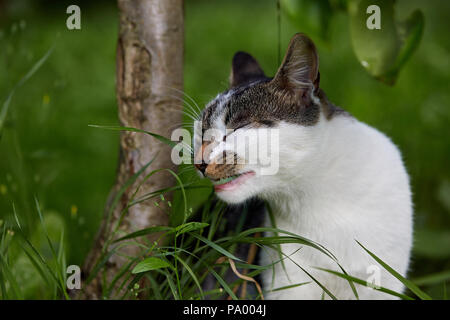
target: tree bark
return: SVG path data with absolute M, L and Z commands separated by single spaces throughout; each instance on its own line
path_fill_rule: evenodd
M 177 93 L 172 89 L 183 90 L 183 49 L 184 43 L 183 0 L 118 0 L 120 16 L 119 36 L 117 48 L 117 95 L 119 119 L 122 126 L 137 128 L 170 137 L 169 129 L 181 121 L 182 104 L 173 96 Z M 112 200 L 125 182 L 154 158 L 154 162 L 146 169 L 145 174 L 157 168 L 175 168 L 170 158 L 170 147 L 143 133 L 129 132 L 121 132 L 119 162 L 116 182 L 110 196 Z M 83 269 L 85 275 L 89 275 L 98 260 L 105 245 L 106 237 L 112 230 L 132 195 L 145 176 L 143 173 L 133 185 L 127 189 L 112 212 L 111 218 L 107 220 L 107 214 L 112 204 L 110 199 L 106 206 L 105 215 L 96 240 Z M 163 209 L 154 205 L 152 200 L 130 207 L 119 228 L 127 233 L 152 226 L 167 224 L 167 216 Z M 168 172 L 159 172 L 143 183 L 137 196 L 175 184 L 172 177 Z M 101 299 L 101 272 L 83 290 L 82 299 Z M 108 283 L 127 260 L 115 254 L 109 258 L 106 267 L 106 278 Z M 136 247 L 124 247 L 120 252 L 130 256 L 136 255 Z

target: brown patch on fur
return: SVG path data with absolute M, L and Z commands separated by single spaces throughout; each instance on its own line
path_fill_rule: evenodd
M 208 164 L 205 171 L 205 176 L 213 180 L 218 180 L 239 174 L 241 169 L 244 167 L 244 164 L 238 163 L 239 159 L 235 153 L 231 152 L 227 152 L 224 156 L 217 157 L 214 161 Z

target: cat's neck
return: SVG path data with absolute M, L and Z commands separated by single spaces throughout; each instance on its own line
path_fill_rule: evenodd
M 335 214 L 336 210 L 350 207 L 356 196 L 361 193 L 360 185 L 371 185 L 373 178 L 367 168 L 371 161 L 370 154 L 377 151 L 369 149 L 374 145 L 371 141 L 371 133 L 366 126 L 356 120 L 341 116 L 333 120 L 321 119 L 325 122 L 321 125 L 317 126 L 317 130 L 322 130 L 321 141 L 316 153 L 310 156 L 309 160 L 302 159 L 297 168 L 293 166 L 290 173 L 277 192 L 268 194 L 264 196 L 271 206 L 276 217 L 283 227 L 287 227 L 291 230 L 301 228 L 302 223 L 310 226 L 314 222 L 318 226 L 336 218 Z

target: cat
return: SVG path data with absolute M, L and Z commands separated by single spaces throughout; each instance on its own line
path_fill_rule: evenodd
M 359 121 L 347 112 L 331 103 L 320 86 L 319 59 L 315 45 L 305 34 L 293 35 L 281 65 L 273 78 L 267 77 L 256 60 L 248 53 L 238 52 L 233 57 L 229 90 L 219 95 L 209 103 L 201 113 L 201 130 L 196 130 L 194 139 L 201 140 L 195 165 L 200 173 L 213 181 L 218 198 L 231 205 L 240 204 L 255 197 L 267 201 L 271 206 L 277 227 L 314 241 L 329 250 L 348 274 L 364 280 L 378 279 L 375 284 L 397 292 L 404 291 L 403 284 L 383 268 L 357 243 L 359 242 L 403 276 L 407 273 L 412 243 L 413 211 L 409 179 L 398 148 L 381 132 Z M 261 275 L 267 299 L 356 299 L 355 293 L 347 280 L 316 268 L 318 267 L 343 272 L 333 259 L 314 248 L 297 244 L 282 244 L 284 268 L 279 262 Z M 268 128 L 277 130 L 279 139 L 277 147 L 279 159 L 278 170 L 275 174 L 261 174 L 261 165 L 246 161 L 246 155 L 226 148 L 226 140 L 250 132 L 257 133 Z M 396 297 L 365 286 L 355 285 L 359 299 L 395 299 Z M 281 257 L 274 251 L 266 249 L 261 251 L 260 265 L 269 265 Z M 215 129 L 222 133 L 223 141 L 203 139 L 207 129 Z M 273 289 L 300 283 L 307 283 L 283 290 Z M 231 156 L 233 163 L 224 162 L 225 156 Z M 266 215 L 264 225 L 272 226 Z M 330 296 L 317 282 L 329 290 Z M 226 129 L 234 129 L 230 135 Z

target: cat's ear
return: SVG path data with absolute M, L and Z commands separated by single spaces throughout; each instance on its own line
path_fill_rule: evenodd
M 242 85 L 266 77 L 263 71 L 256 60 L 249 54 L 244 52 L 237 52 L 234 56 L 232 62 L 232 68 L 230 76 L 230 87 L 234 87 Z
M 284 90 L 293 94 L 297 97 L 305 97 L 309 98 L 311 92 L 317 89 L 319 85 L 319 73 L 318 69 L 319 65 L 319 58 L 314 44 L 310 38 L 303 34 L 299 33 L 294 35 L 290 42 L 285 56 L 281 65 L 271 83 L 278 88 Z

